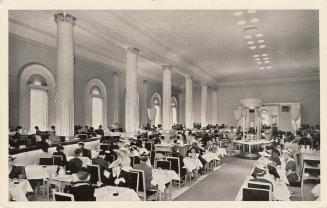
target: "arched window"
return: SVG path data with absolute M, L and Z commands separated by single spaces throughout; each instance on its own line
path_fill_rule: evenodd
M 154 93 L 152 96 L 152 104 L 154 108 L 156 111 L 156 113 L 154 121 L 154 125 L 159 126 L 157 125 L 161 124 L 161 98 L 159 94 L 158 93 Z
M 96 130 L 101 124 L 105 130 L 107 126 L 107 96 L 106 87 L 101 80 L 97 79 L 91 79 L 88 83 L 85 89 L 85 125 L 91 126 L 95 128 Z
M 174 97 L 172 97 L 171 107 L 172 111 L 172 122 L 173 126 L 175 123 L 176 125 L 178 121 L 177 120 L 177 99 Z
M 55 80 L 52 74 L 47 68 L 40 64 L 36 64 L 32 64 L 26 65 L 21 72 L 19 80 L 19 124 L 25 129 L 34 130 L 34 126 L 38 126 L 42 132 L 48 130 L 49 126 L 55 125 Z
M 92 115 L 92 127 L 97 128 L 101 125 L 103 125 L 103 100 L 101 92 L 99 88 L 100 87 L 95 86 L 93 87 L 92 87 L 90 92 L 91 96 L 91 107 Z
M 49 121 L 48 118 L 48 97 L 47 82 L 44 77 L 38 74 L 35 74 L 30 77 L 28 81 L 28 85 L 30 89 L 30 130 L 33 130 L 35 126 L 38 126 L 42 131 L 47 130 Z

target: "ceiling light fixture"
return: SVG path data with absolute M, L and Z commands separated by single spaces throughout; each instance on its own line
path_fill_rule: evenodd
M 268 56 L 268 54 L 262 54 L 261 56 L 266 57 L 264 56 Z
M 237 22 L 239 25 L 245 25 L 246 23 L 246 21 L 245 20 L 241 20 Z
M 265 48 L 267 46 L 265 45 L 260 45 L 259 48 Z
M 252 9 L 251 9 L 247 11 L 248 13 L 252 14 L 256 13 L 256 10 Z
M 258 48 L 255 46 L 251 46 L 248 48 L 252 50 Z
M 253 37 L 250 35 L 248 35 L 243 38 L 247 39 L 251 39 Z
M 255 61 L 261 61 L 261 59 L 259 58 L 255 58 Z
M 269 57 L 263 57 L 265 58 L 261 58 L 264 60 L 269 60 Z
M 251 23 L 255 23 L 259 22 L 259 19 L 258 18 L 254 18 L 250 20 Z
M 264 69 L 264 67 L 259 67 L 259 69 Z
M 270 69 L 271 69 L 271 66 L 268 66 L 265 68 Z
M 258 43 L 263 43 L 265 41 L 261 39 L 262 40 L 257 40 Z
M 263 36 L 264 35 L 260 33 L 255 35 L 257 38 L 258 36 L 258 38 Z
M 259 57 L 259 55 L 253 55 L 254 59 L 255 58 Z
M 268 61 L 264 61 L 264 63 L 270 63 L 270 61 L 266 60 Z
M 258 62 L 256 63 L 258 64 L 262 64 L 262 62 L 260 61 Z
M 240 16 L 244 13 L 241 11 L 236 11 L 232 14 L 235 16 Z
M 252 41 L 247 41 L 247 44 L 251 45 L 252 44 L 256 42 Z

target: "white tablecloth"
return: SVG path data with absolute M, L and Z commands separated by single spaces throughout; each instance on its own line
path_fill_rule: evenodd
M 28 180 L 24 179 L 19 179 L 21 180 L 13 180 L 9 181 L 9 193 L 12 199 L 12 200 L 17 201 L 28 201 L 28 199 L 26 197 L 26 193 L 29 192 L 33 192 L 33 190 Z
M 134 190 L 122 187 L 109 186 L 105 186 L 97 189 L 95 189 L 95 193 L 94 196 L 96 197 L 96 201 L 140 201 L 140 198 L 139 198 Z M 113 196 L 113 192 L 114 194 L 117 190 L 119 194 L 118 196 Z
M 227 155 L 227 152 L 225 148 L 219 148 L 218 146 L 216 153 L 218 156 L 225 157 L 223 156 Z
M 184 164 L 183 168 L 185 168 L 189 171 L 190 171 L 201 168 L 202 166 L 203 168 L 203 166 L 200 160 L 198 159 L 193 159 L 189 157 L 185 157 L 183 160 Z
M 180 179 L 176 172 L 172 170 L 154 169 L 152 171 L 153 178 L 151 182 L 154 185 L 158 185 L 158 189 L 162 192 L 164 192 L 165 188 L 165 184 L 166 184 L 172 181 L 173 180 L 178 180 Z
M 213 160 L 220 160 L 220 159 L 216 153 L 210 152 L 208 152 L 204 154 L 203 153 L 202 157 L 205 161 L 206 159 L 206 162 L 211 162 Z
M 50 177 L 53 175 L 55 175 L 58 168 L 58 166 L 56 165 L 43 166 L 41 165 L 29 165 L 25 167 L 25 170 L 27 179 L 45 179 Z

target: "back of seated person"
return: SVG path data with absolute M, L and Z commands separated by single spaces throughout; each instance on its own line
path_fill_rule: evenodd
M 147 157 L 149 156 L 141 156 L 140 159 L 140 163 L 134 165 L 134 169 L 142 170 L 144 171 L 144 175 L 146 187 L 146 190 L 151 190 L 153 187 L 151 183 L 153 177 L 152 174 L 152 167 L 146 164 L 149 158 Z
M 95 187 L 90 185 L 89 181 L 90 177 L 90 175 L 86 168 L 82 168 L 77 174 L 77 176 L 78 180 L 71 183 L 70 193 L 74 195 L 74 200 L 77 201 L 95 201 L 96 199 L 95 195 L 94 197 Z
M 67 168 L 72 174 L 75 173 L 79 172 L 81 170 L 83 163 L 81 159 L 80 160 L 81 155 L 81 151 L 80 149 L 76 149 L 74 152 L 75 156 L 73 159 L 69 160 L 67 164 Z
M 87 158 L 91 159 L 91 151 L 90 150 L 85 148 L 84 145 L 85 144 L 81 142 L 80 141 L 79 146 L 82 152 L 82 157 L 89 157 Z
M 171 152 L 172 157 L 177 157 L 179 158 L 180 166 L 180 175 L 183 176 L 187 173 L 187 171 L 184 167 L 183 169 L 184 165 L 184 160 L 183 162 L 184 157 L 178 152 L 178 147 L 176 146 L 175 145 L 172 149 L 172 154 Z

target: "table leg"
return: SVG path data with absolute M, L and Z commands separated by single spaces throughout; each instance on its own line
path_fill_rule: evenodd
M 243 152 L 245 152 L 245 144 L 242 144 L 243 148 Z
M 249 146 L 249 153 L 251 153 L 251 145 L 247 145 Z

